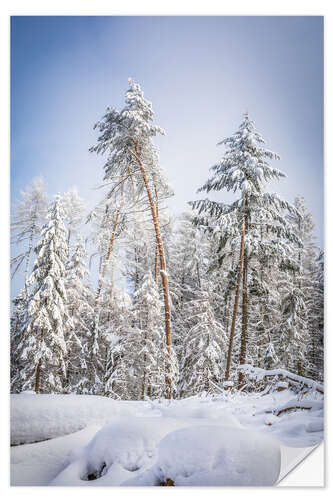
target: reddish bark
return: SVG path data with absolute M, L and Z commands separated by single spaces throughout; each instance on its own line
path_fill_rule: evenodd
M 159 222 L 155 204 L 153 198 L 147 175 L 142 161 L 139 154 L 138 147 L 138 143 L 135 144 L 135 153 L 131 151 L 130 152 L 137 162 L 141 172 L 145 186 L 150 206 L 155 232 L 156 244 L 158 249 L 160 264 L 160 271 L 162 283 L 164 300 L 165 331 L 166 337 L 166 342 L 169 359 L 171 358 L 171 320 L 169 296 L 168 279 L 166 269 L 166 265 L 164 248 L 159 226 Z M 167 373 L 166 380 L 166 387 L 167 385 L 166 396 L 167 399 L 172 399 L 172 384 L 171 375 Z

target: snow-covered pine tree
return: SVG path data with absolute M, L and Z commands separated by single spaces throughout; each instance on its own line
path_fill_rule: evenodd
M 151 244 L 153 233 L 152 235 L 151 219 L 147 220 L 147 213 L 137 212 L 129 221 L 124 236 L 125 258 L 125 274 L 130 290 L 134 293 L 138 290 L 146 274 L 155 270 L 155 251 Z
M 282 312 L 282 330 L 287 325 L 286 332 L 282 331 L 283 338 L 286 334 L 289 344 L 285 353 L 285 362 L 294 367 L 299 375 L 311 374 L 311 355 L 309 355 L 311 347 L 311 335 L 318 338 L 315 323 L 317 313 L 313 314 L 311 305 L 318 289 L 316 287 L 316 276 L 318 269 L 316 265 L 316 247 L 314 241 L 314 225 L 312 214 L 308 211 L 303 197 L 299 196 L 295 198 L 295 206 L 298 211 L 287 216 L 300 242 L 293 245 L 293 251 L 294 269 L 286 270 L 282 283 L 283 289 Z
M 89 391 L 89 379 L 87 375 L 87 365 L 90 361 L 89 350 L 89 344 L 92 334 L 94 318 L 94 303 L 95 297 L 91 286 L 88 269 L 86 263 L 87 255 L 83 243 L 82 238 L 78 237 L 74 251 L 67 265 L 65 282 L 67 299 L 66 302 L 67 310 L 71 320 L 68 324 L 65 337 L 67 348 L 67 355 L 66 359 L 67 375 L 65 385 L 66 392 L 71 393 L 85 393 Z
M 232 219 L 238 219 L 238 232 L 239 255 L 238 274 L 232 320 L 229 338 L 229 344 L 225 379 L 229 380 L 237 311 L 241 281 L 242 283 L 242 325 L 240 355 L 240 364 L 246 363 L 248 336 L 248 282 L 250 245 L 258 239 L 258 224 L 261 219 L 266 229 L 272 232 L 286 235 L 289 231 L 286 221 L 282 216 L 282 211 L 286 209 L 293 210 L 291 206 L 276 195 L 265 191 L 267 182 L 285 177 L 283 173 L 269 164 L 271 160 L 279 159 L 278 155 L 269 150 L 264 148 L 265 141 L 257 131 L 253 122 L 246 113 L 238 131 L 232 136 L 218 143 L 226 146 L 226 151 L 222 159 L 212 167 L 213 175 L 199 190 L 205 192 L 226 190 L 240 193 L 240 197 L 230 205 L 219 202 L 214 202 L 208 199 L 191 202 L 192 206 L 199 209 L 199 214 L 204 213 L 216 219 L 220 225 L 228 225 Z M 241 387 L 243 376 L 240 372 L 239 381 Z M 251 235 L 257 234 L 255 239 Z
M 77 236 L 84 219 L 85 206 L 82 199 L 78 194 L 77 188 L 74 187 L 64 193 L 63 199 L 63 203 L 66 215 L 65 221 L 68 232 L 68 247 L 70 251 L 73 237 Z
M 121 204 L 113 205 L 105 196 L 101 201 L 89 215 L 88 221 L 92 223 L 92 230 L 91 239 L 92 243 L 97 245 L 97 254 L 99 256 L 98 282 L 94 302 L 94 311 L 93 332 L 90 341 L 89 349 L 90 357 L 88 368 L 90 384 L 90 388 L 93 394 L 102 394 L 104 390 L 104 380 L 107 346 L 106 335 L 106 331 L 109 327 L 111 310 L 112 309 L 111 298 L 114 282 L 114 267 L 121 269 L 121 264 L 118 258 L 118 243 L 119 237 L 124 228 L 124 216 L 120 211 Z
M 232 300 L 235 295 L 237 286 L 237 278 L 240 277 L 238 271 L 239 235 L 238 220 L 236 215 L 231 215 L 227 224 L 220 225 L 218 221 L 214 217 L 201 215 L 195 217 L 195 224 L 206 240 L 208 245 L 208 253 L 206 257 L 207 264 L 205 267 L 208 280 L 212 287 L 214 302 L 212 303 L 215 319 L 222 325 L 226 332 L 229 332 L 232 319 Z M 238 350 L 235 353 L 234 359 L 235 363 L 231 365 L 231 369 L 237 368 L 236 358 L 239 358 L 239 347 L 238 336 L 236 336 L 234 343 Z M 235 331 L 239 331 L 240 321 L 236 316 Z
M 14 207 L 13 218 L 11 224 L 12 243 L 22 248 L 23 252 L 11 259 L 11 267 L 15 267 L 12 275 L 13 277 L 25 261 L 25 267 L 24 271 L 25 281 L 24 280 L 25 294 L 27 295 L 28 287 L 27 283 L 30 270 L 30 265 L 31 255 L 35 241 L 39 237 L 41 229 L 45 222 L 45 218 L 47 209 L 47 199 L 44 182 L 42 178 L 35 178 L 25 191 L 21 191 L 22 200 Z
M 131 400 L 138 400 L 141 396 L 140 376 L 138 376 L 139 368 L 137 365 L 137 354 L 140 347 L 141 335 L 134 325 L 132 306 L 132 302 L 127 292 L 115 286 L 111 289 L 110 292 L 110 319 L 109 328 L 107 332 L 107 341 L 108 345 L 107 350 L 104 393 L 105 395 L 114 399 Z
M 307 324 L 307 314 L 304 294 L 301 288 L 294 282 L 292 274 L 288 273 L 283 281 L 279 283 L 281 298 L 280 350 L 279 357 L 282 362 L 284 368 L 290 371 L 302 376 L 302 367 L 307 355 L 307 351 L 309 343 Z
M 10 340 L 10 369 L 11 391 L 13 393 L 20 392 L 22 382 L 20 379 L 19 374 L 22 367 L 22 363 L 17 355 L 17 350 L 22 338 L 22 329 L 26 322 L 28 302 L 28 299 L 26 295 L 26 290 L 24 287 L 17 296 L 13 300 L 13 310 L 10 323 L 10 331 L 11 335 Z
M 219 384 L 222 379 L 222 359 L 226 357 L 226 346 L 227 342 L 226 333 L 222 325 L 216 321 L 213 310 L 211 305 L 214 301 L 213 293 L 210 285 L 206 282 L 198 296 L 187 304 L 188 316 L 193 321 L 193 325 L 188 331 L 184 341 L 182 357 L 182 365 L 180 385 L 180 392 L 182 397 L 186 397 L 206 392 L 212 389 L 213 384 Z
M 310 345 L 308 351 L 308 361 L 309 371 L 308 375 L 312 378 L 319 381 L 323 381 L 324 377 L 324 256 L 323 252 L 320 252 L 309 274 L 311 281 L 311 286 L 308 291 L 312 294 L 307 294 L 306 303 L 308 310 L 308 324 L 310 339 Z
M 26 322 L 23 326 L 21 339 L 14 354 L 19 360 L 20 371 L 16 375 L 14 386 L 19 378 L 21 382 L 21 390 L 33 390 L 37 392 L 61 392 L 63 388 L 63 379 L 66 375 L 66 368 L 65 361 L 67 352 L 64 334 L 67 328 L 68 317 L 66 309 L 66 294 L 64 282 L 67 257 L 67 233 L 64 223 L 65 214 L 63 209 L 61 197 L 58 195 L 50 207 L 47 216 L 48 221 L 42 229 L 41 238 L 35 250 L 37 256 L 29 282 L 34 287 L 29 298 Z
M 207 271 L 208 249 L 207 235 L 200 231 L 194 224 L 195 211 L 186 211 L 176 222 L 176 228 L 169 246 L 169 254 L 170 284 L 172 303 L 172 318 L 174 329 L 173 344 L 179 360 L 181 361 L 182 352 L 185 334 L 193 324 L 188 316 L 187 303 L 196 297 L 201 288 L 201 283 Z
M 165 254 L 156 207 L 156 198 L 154 199 L 154 189 L 157 190 L 159 201 L 162 195 L 168 196 L 170 190 L 163 176 L 158 163 L 158 157 L 156 149 L 153 144 L 152 138 L 163 131 L 152 122 L 154 116 L 151 103 L 145 99 L 141 87 L 130 79 L 129 83 L 130 87 L 126 94 L 126 105 L 120 113 L 113 108 L 108 108 L 103 118 L 96 126 L 101 134 L 96 145 L 90 149 L 100 154 L 108 151 L 108 160 L 104 167 L 105 171 L 104 179 L 112 186 L 108 196 L 112 196 L 118 190 L 125 192 L 129 184 L 134 191 L 136 200 L 140 195 L 145 192 L 147 202 L 150 208 L 155 232 L 155 238 L 159 253 L 161 277 L 164 295 L 166 344 L 171 359 L 171 325 L 169 291 Z M 167 389 L 167 396 L 171 397 L 172 380 L 168 378 Z
M 134 309 L 133 309 L 135 325 L 138 329 L 140 333 L 140 349 L 137 354 L 137 365 L 141 370 L 141 397 L 143 400 L 147 396 L 153 398 L 159 398 L 165 393 L 166 367 L 166 354 L 162 323 L 161 303 L 156 282 L 153 279 L 150 273 L 145 276 L 141 285 L 134 295 Z

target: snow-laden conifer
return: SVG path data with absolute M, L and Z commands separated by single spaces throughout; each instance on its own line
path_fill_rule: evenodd
M 281 283 L 283 292 L 282 299 L 282 323 L 281 327 L 282 341 L 285 359 L 289 365 L 289 369 L 296 369 L 299 376 L 311 373 L 311 353 L 312 337 L 318 339 L 318 331 L 316 319 L 317 314 L 314 315 L 311 307 L 318 291 L 316 280 L 317 271 L 316 260 L 316 249 L 313 232 L 314 226 L 312 215 L 307 209 L 304 198 L 299 196 L 295 200 L 296 212 L 292 213 L 287 216 L 298 238 L 299 242 L 292 245 L 294 269 L 287 269 Z
M 134 321 L 140 333 L 140 348 L 137 354 L 137 365 L 141 367 L 142 400 L 147 396 L 149 397 L 156 398 L 162 397 L 165 392 L 165 386 L 167 353 L 165 347 L 161 307 L 161 303 L 157 286 L 150 273 L 145 276 L 141 285 L 134 295 Z
M 137 364 L 137 353 L 140 346 L 140 332 L 135 328 L 133 319 L 132 304 L 130 297 L 126 291 L 113 285 L 110 295 L 110 319 L 109 328 L 107 332 L 107 343 L 106 364 L 104 394 L 109 397 L 116 399 L 133 400 L 139 399 L 141 395 L 140 374 L 140 368 Z
M 89 353 L 89 344 L 92 334 L 94 315 L 94 294 L 90 283 L 89 272 L 86 265 L 87 256 L 83 243 L 82 238 L 78 237 L 74 251 L 67 265 L 65 282 L 67 299 L 66 303 L 68 314 L 71 320 L 66 331 L 67 357 L 67 375 L 65 385 L 66 391 L 70 393 L 77 393 L 88 392 L 89 388 L 89 381 L 87 371 L 87 364 L 90 358 Z
M 72 240 L 75 236 L 79 234 L 80 228 L 83 222 L 84 218 L 85 207 L 84 203 L 82 199 L 78 193 L 77 188 L 74 187 L 64 193 L 63 200 L 64 209 L 66 214 L 65 221 L 68 232 L 68 247 L 71 248 L 72 244 Z
M 67 351 L 65 339 L 65 333 L 69 319 L 66 311 L 65 268 L 68 255 L 67 248 L 67 233 L 64 223 L 65 214 L 59 194 L 50 207 L 47 216 L 48 221 L 42 229 L 41 238 L 35 250 L 37 256 L 29 282 L 33 288 L 29 299 L 26 322 L 22 330 L 22 338 L 16 350 L 21 369 L 17 375 L 22 382 L 21 389 L 39 392 L 61 392 L 63 387 L 63 379 L 66 375 L 66 366 L 65 362 Z
M 227 342 L 226 333 L 222 325 L 216 321 L 213 310 L 211 305 L 214 300 L 213 293 L 209 285 L 206 283 L 197 298 L 188 303 L 188 314 L 194 324 L 187 333 L 184 342 L 182 357 L 182 368 L 180 384 L 181 395 L 184 397 L 195 395 L 212 389 L 212 384 L 219 384 L 222 379 L 223 361 L 226 356 L 226 346 Z
M 137 201 L 143 193 L 150 210 L 154 228 L 156 245 L 159 253 L 160 265 L 160 272 L 164 295 L 165 316 L 164 320 L 165 324 L 166 343 L 169 354 L 171 357 L 171 325 L 169 291 L 165 254 L 160 227 L 157 206 L 157 200 L 169 195 L 170 189 L 159 166 L 157 151 L 151 139 L 163 131 L 153 123 L 154 114 L 151 103 L 145 99 L 140 86 L 129 79 L 129 89 L 126 93 L 125 102 L 125 107 L 119 112 L 113 108 L 109 108 L 101 121 L 96 124 L 100 132 L 97 145 L 90 149 L 98 153 L 108 152 L 108 158 L 104 167 L 105 173 L 104 178 L 111 186 L 107 197 L 123 196 L 130 189 Z M 167 391 L 170 398 L 172 381 L 168 376 Z
M 240 364 L 246 363 L 247 352 L 249 312 L 248 293 L 249 258 L 258 243 L 260 233 L 258 229 L 261 223 L 271 233 L 281 237 L 292 238 L 293 234 L 282 213 L 284 209 L 293 210 L 293 207 L 283 200 L 277 195 L 266 192 L 266 186 L 267 182 L 285 177 L 283 173 L 271 165 L 271 161 L 279 159 L 278 155 L 264 147 L 265 141 L 257 131 L 247 112 L 237 132 L 219 143 L 226 147 L 225 154 L 219 162 L 212 167 L 213 176 L 198 190 L 208 192 L 226 190 L 240 193 L 237 200 L 229 204 L 218 202 L 214 202 L 209 199 L 192 202 L 192 206 L 199 209 L 199 216 L 203 213 L 203 219 L 199 223 L 207 216 L 216 220 L 220 226 L 228 226 L 233 219 L 237 223 L 239 238 L 239 255 L 238 274 L 232 320 L 229 341 L 227 364 L 225 378 L 229 379 L 238 305 L 241 282 L 242 284 L 242 330 L 240 352 Z M 240 384 L 243 376 L 240 372 Z
M 47 209 L 47 199 L 44 182 L 42 178 L 35 178 L 25 191 L 21 191 L 22 200 L 14 208 L 13 216 L 11 224 L 11 232 L 12 242 L 18 247 L 22 249 L 23 252 L 12 258 L 11 265 L 13 268 L 13 276 L 17 271 L 25 262 L 24 268 L 25 284 L 25 292 L 27 296 L 28 278 L 30 270 L 30 265 L 31 255 L 35 241 L 39 237 L 41 229 L 45 222 L 45 218 Z

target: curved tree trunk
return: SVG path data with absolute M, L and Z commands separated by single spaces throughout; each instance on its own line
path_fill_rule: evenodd
M 155 232 L 156 244 L 158 248 L 160 264 L 160 273 L 162 282 L 164 299 L 165 332 L 166 336 L 166 344 L 168 353 L 169 361 L 171 360 L 171 321 L 170 306 L 169 291 L 164 248 L 159 226 L 159 222 L 156 208 L 149 183 L 147 175 L 138 151 L 138 143 L 135 144 L 135 152 L 129 151 L 136 160 L 141 171 L 148 198 L 151 210 Z M 166 399 L 172 399 L 172 386 L 171 373 L 166 373 Z
M 225 381 L 229 381 L 231 363 L 233 344 L 234 336 L 235 332 L 236 318 L 238 306 L 239 299 L 239 295 L 242 272 L 244 253 L 245 228 L 245 223 L 244 221 L 242 230 L 240 251 L 239 262 L 239 266 L 237 282 L 233 312 L 231 328 L 229 340 L 229 344 L 228 351 L 226 368 L 225 377 Z

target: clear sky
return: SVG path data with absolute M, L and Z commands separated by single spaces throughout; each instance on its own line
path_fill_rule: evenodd
M 168 204 L 176 215 L 184 210 L 187 201 L 197 198 L 196 190 L 209 176 L 209 168 L 224 152 L 217 142 L 236 131 L 244 112 L 248 111 L 271 149 L 281 155 L 281 161 L 274 164 L 288 175 L 286 179 L 271 187 L 291 202 L 297 194 L 302 194 L 314 215 L 320 244 L 323 236 L 323 17 L 13 17 L 11 23 L 11 179 L 12 203 L 19 198 L 19 193 L 35 176 L 43 175 L 50 194 L 63 192 L 75 185 L 91 209 L 100 196 L 94 188 L 101 182 L 103 159 L 87 151 L 97 138 L 92 126 L 102 115 L 107 105 L 122 106 L 129 76 L 141 84 L 147 98 L 153 102 L 157 124 L 166 130 L 166 136 L 158 139 L 161 163 L 176 193 Z M 221 192 L 219 199 L 228 200 Z

